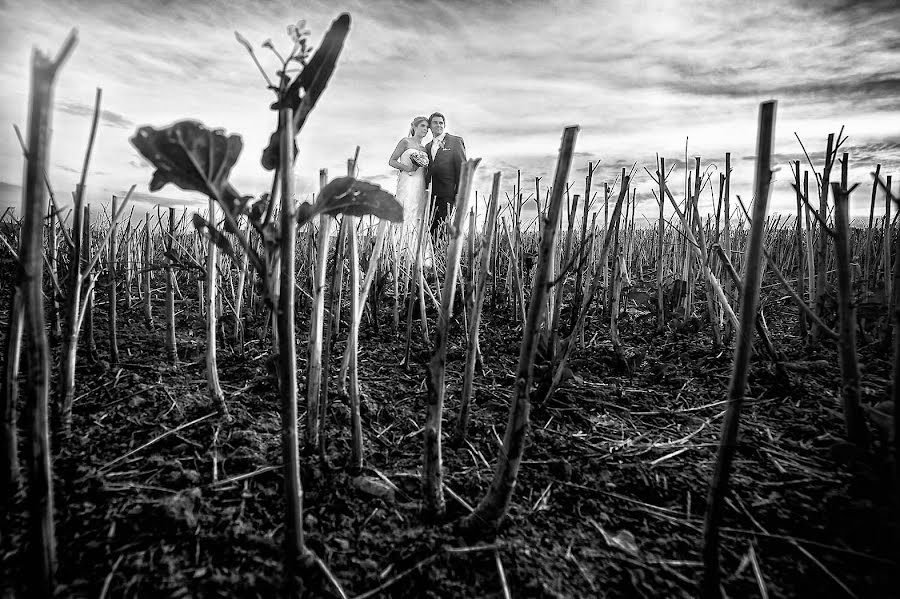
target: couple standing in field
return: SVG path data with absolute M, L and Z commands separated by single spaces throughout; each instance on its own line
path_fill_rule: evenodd
M 433 237 L 454 206 L 462 163 L 467 159 L 463 138 L 445 133 L 445 115 L 435 111 L 430 117 L 418 116 L 411 123 L 409 135 L 399 141 L 389 160 L 389 165 L 399 170 L 396 197 L 404 208 L 404 226 L 414 231 L 428 207 L 429 199 L 426 194 L 426 187 L 431 186 L 430 200 L 433 206 L 430 228 Z M 425 145 L 422 144 L 430 129 L 433 139 Z

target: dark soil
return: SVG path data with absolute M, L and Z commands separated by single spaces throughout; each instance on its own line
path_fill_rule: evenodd
M 368 493 L 346 466 L 349 458 L 349 410 L 338 396 L 330 411 L 326 469 L 313 457 L 304 457 L 304 525 L 307 542 L 352 598 L 380 587 L 382 597 L 503 597 L 504 577 L 511 597 L 697 597 L 699 586 L 703 519 L 731 370 L 731 350 L 712 350 L 706 327 L 656 334 L 654 316 L 633 308 L 621 319 L 622 340 L 638 358 L 625 365 L 611 349 L 605 323 L 594 321 L 572 365 L 574 375 L 548 403 L 533 410 L 529 442 L 510 514 L 497 537 L 472 541 L 456 535 L 453 523 L 479 501 L 491 479 L 506 421 L 521 333 L 506 309 L 494 314 L 487 305 L 481 344 L 486 372 L 478 377 L 468 445 L 452 445 L 465 348 L 458 320 L 449 347 L 444 459 L 449 521 L 437 527 L 422 520 L 418 474 L 421 466 L 427 348 L 414 342 L 411 368 L 402 369 L 403 339 L 390 333 L 390 314 L 383 314 L 379 335 L 363 324 L 360 363 L 367 477 L 379 482 Z M 219 419 L 206 394 L 203 327 L 194 301 L 178 304 L 179 366 L 170 365 L 164 351 L 161 308 L 152 331 L 143 324 L 139 307 L 119 313 L 121 364 L 113 369 L 106 362 L 106 322 L 99 305 L 96 337 L 101 361 L 91 365 L 80 351 L 73 438 L 54 451 L 59 597 L 274 597 L 282 588 L 283 499 L 281 473 L 279 398 L 266 343 L 248 341 L 244 358 L 234 355 L 224 339 L 218 369 L 233 421 Z M 770 597 L 897 597 L 900 527 L 879 440 L 866 455 L 846 451 L 838 393 L 840 378 L 833 344 L 811 351 L 797 341 L 795 308 L 772 295 L 765 308 L 774 340 L 791 365 L 785 376 L 761 359 L 753 365 L 722 534 L 723 585 L 729 597 L 758 597 L 763 584 Z M 26 506 L 21 494 L 5 516 L 0 559 L 5 596 L 26 596 Z M 875 342 L 860 348 L 865 402 L 876 402 L 887 394 L 890 354 Z M 306 585 L 313 596 L 336 596 L 334 589 L 318 581 Z M 345 343 L 343 330 L 334 349 L 339 357 Z M 305 355 L 305 334 L 300 334 L 298 355 Z M 301 400 L 301 439 L 306 415 Z M 392 496 L 374 496 L 394 486 Z M 3 290 L 4 332 L 7 300 Z

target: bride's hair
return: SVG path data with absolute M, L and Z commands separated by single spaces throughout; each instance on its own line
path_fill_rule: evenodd
M 417 126 L 420 122 L 428 122 L 428 118 L 424 116 L 416 116 L 411 123 L 409 132 L 409 136 L 413 135 Z

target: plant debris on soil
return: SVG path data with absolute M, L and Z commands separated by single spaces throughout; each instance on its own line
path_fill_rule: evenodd
M 595 320 L 571 364 L 572 376 L 545 405 L 533 407 L 528 445 L 508 518 L 495 538 L 471 543 L 456 533 L 453 522 L 476 506 L 491 480 L 507 417 L 521 333 L 505 312 L 486 310 L 480 344 L 485 372 L 476 377 L 469 440 L 460 446 L 452 438 L 466 347 L 460 317 L 454 321 L 448 360 L 443 459 L 449 519 L 443 526 L 425 523 L 419 513 L 427 347 L 414 344 L 411 366 L 402 368 L 403 340 L 384 325 L 361 329 L 359 362 L 367 465 L 362 473 L 349 471 L 349 408 L 336 391 L 329 412 L 326 468 L 315 455 L 304 457 L 304 530 L 309 547 L 326 564 L 348 597 L 505 597 L 640 597 L 697 597 L 699 592 L 703 520 L 731 371 L 732 349 L 713 349 L 710 337 L 689 327 L 657 333 L 654 315 L 631 307 L 619 322 L 622 339 L 636 358 L 623 364 Z M 217 416 L 206 394 L 203 323 L 195 300 L 178 304 L 179 365 L 167 361 L 162 330 L 143 326 L 139 306 L 119 316 L 121 364 L 90 363 L 80 351 L 72 437 L 54 451 L 59 597 L 274 597 L 281 591 L 283 515 L 279 402 L 269 343 L 247 341 L 244 357 L 228 351 L 229 335 L 223 335 L 218 367 L 232 421 Z M 723 589 L 733 597 L 897 597 L 900 528 L 881 444 L 864 454 L 846 447 L 839 395 L 840 378 L 834 347 L 803 348 L 797 340 L 795 307 L 771 292 L 764 303 L 773 340 L 786 359 L 783 371 L 759 357 L 754 359 L 721 534 Z M 0 559 L 5 597 L 22 594 L 28 544 L 25 500 L 20 495 L 4 518 Z M 888 356 L 878 341 L 860 347 L 864 403 L 885 398 L 890 376 Z M 101 358 L 105 355 L 105 319 L 98 296 L 96 340 Z M 309 590 L 315 596 L 340 596 L 326 584 Z

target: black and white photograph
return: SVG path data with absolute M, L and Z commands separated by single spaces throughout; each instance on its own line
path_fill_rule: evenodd
M 122 0 L 0 0 L 0 599 L 427 598 L 890 599 L 900 594 L 900 263 L 900 2 L 894 0 Z

